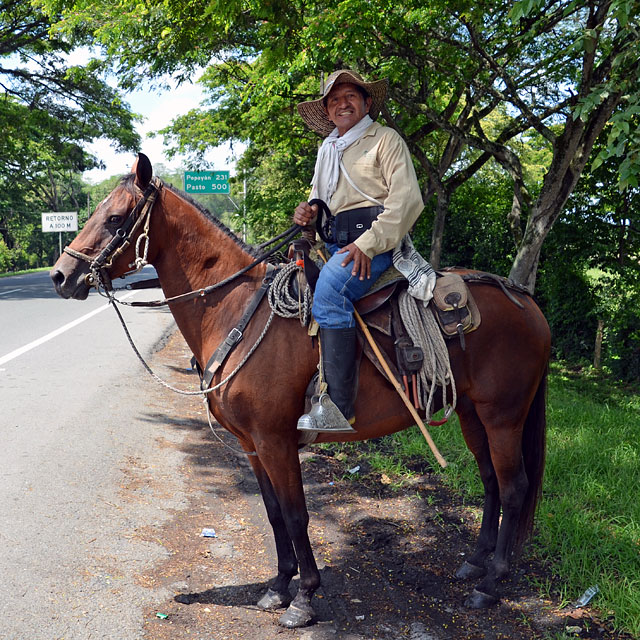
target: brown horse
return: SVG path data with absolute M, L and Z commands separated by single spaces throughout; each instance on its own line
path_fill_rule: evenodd
M 522 307 L 516 306 L 498 287 L 473 283 L 473 294 L 482 316 L 482 325 L 467 336 L 465 351 L 456 340 L 447 343 L 458 393 L 457 412 L 466 443 L 476 459 L 485 491 L 484 511 L 477 546 L 456 576 L 480 580 L 465 603 L 478 609 L 496 602 L 497 582 L 508 573 L 511 557 L 531 531 L 536 504 L 541 490 L 545 453 L 545 396 L 547 363 L 550 351 L 550 332 L 544 316 L 529 295 L 514 293 Z M 321 581 L 308 536 L 308 519 L 298 454 L 297 418 L 303 413 L 305 389 L 318 364 L 318 349 L 298 320 L 275 317 L 260 346 L 232 379 L 208 395 L 209 405 L 217 421 L 237 437 L 244 451 L 257 453 L 249 458 L 256 475 L 275 538 L 279 573 L 258 605 L 269 610 L 288 606 L 279 623 L 290 628 L 309 624 L 314 618 L 311 600 Z M 50 272 L 58 294 L 66 298 L 85 299 L 96 278 L 117 278 L 129 270 L 140 247 L 134 242 L 143 231 L 148 237 L 148 262 L 154 265 L 167 299 L 221 282 L 254 262 L 257 254 L 181 192 L 153 181 L 151 163 L 140 153 L 132 174 L 126 177 L 101 204 Z M 204 294 L 182 297 L 169 303 L 178 327 L 202 367 L 242 316 L 255 291 L 261 286 L 267 267 L 261 262 L 231 281 Z M 320 434 L 319 442 L 370 439 L 402 430 L 415 423 L 395 391 L 366 358 L 361 365 L 354 434 Z M 271 312 L 265 300 L 259 305 L 240 342 L 216 373 L 211 385 L 219 384 L 241 362 L 262 332 Z M 289 592 L 290 580 L 300 570 L 299 589 L 293 601 Z M 137 224 L 149 211 L 150 228 Z

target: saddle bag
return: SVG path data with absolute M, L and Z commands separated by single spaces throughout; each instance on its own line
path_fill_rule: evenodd
M 453 273 L 443 273 L 439 272 L 434 292 L 432 309 L 445 337 L 459 336 L 463 350 L 464 348 L 464 335 L 478 328 L 481 321 L 480 313 L 468 287 L 460 275 Z

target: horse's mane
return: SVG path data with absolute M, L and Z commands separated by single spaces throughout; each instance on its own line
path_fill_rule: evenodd
M 246 243 L 230 229 L 218 218 L 199 202 L 181 190 L 163 181 L 163 186 L 179 197 L 185 200 L 190 204 L 202 215 L 209 221 L 213 223 L 221 231 L 230 238 L 241 248 L 252 256 L 257 257 L 260 253 L 255 247 Z M 136 188 L 134 184 L 135 174 L 128 174 L 121 178 L 120 184 L 130 192 L 135 195 Z

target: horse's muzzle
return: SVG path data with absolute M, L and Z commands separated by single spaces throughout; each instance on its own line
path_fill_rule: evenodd
M 82 300 L 87 298 L 91 287 L 86 281 L 86 273 L 73 274 L 71 277 L 65 275 L 63 271 L 55 267 L 50 271 L 50 276 L 57 294 L 63 298 L 67 299 L 72 298 Z

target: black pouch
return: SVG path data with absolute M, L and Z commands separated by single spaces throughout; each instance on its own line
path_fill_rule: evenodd
M 373 222 L 383 210 L 383 206 L 376 206 L 353 209 L 339 213 L 332 221 L 335 225 L 334 230 L 334 238 L 339 247 L 343 247 L 353 242 L 367 230 L 371 228 Z

